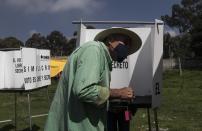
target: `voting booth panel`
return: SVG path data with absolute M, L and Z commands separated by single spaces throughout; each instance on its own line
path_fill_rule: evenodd
M 1 64 L 4 60 L 4 53 L 0 51 L 0 68 L 0 72 L 3 72 L 4 66 L 4 64 Z M 4 86 L 4 73 L 0 73 L 0 88 L 1 90 Z
M 112 65 L 111 80 L 110 88 L 120 88 L 124 87 L 129 86 L 133 88 L 136 96 L 147 96 L 151 97 L 151 104 L 153 108 L 160 106 L 162 82 L 162 66 L 163 44 L 163 22 L 159 20 L 155 20 L 154 24 L 149 26 L 141 25 L 143 26 L 138 26 L 134 27 L 124 28 L 135 33 L 140 39 L 139 44 L 141 45 L 139 49 L 134 53 L 130 55 L 121 63 L 116 62 L 114 61 Z M 84 24 L 81 23 L 79 26 L 79 34 L 77 44 L 78 47 L 88 41 L 96 40 L 96 37 L 102 32 L 108 29 L 87 29 Z M 114 28 L 121 28 L 119 27 L 111 27 Z
M 30 90 L 34 89 L 51 84 L 50 75 L 50 52 L 49 50 L 45 50 L 30 48 L 21 48 L 20 50 L 8 51 L 1 51 L 0 54 L 0 90 Z
M 1 75 L 0 79 L 1 83 L 0 85 L 0 89 L 10 89 L 19 88 L 23 88 L 23 84 L 22 69 L 23 68 L 22 65 L 21 52 L 17 51 L 9 51 L 5 52 L 1 51 L 0 60 L 0 75 Z
M 24 74 L 23 72 L 24 79 L 25 89 L 28 90 L 45 86 L 51 84 L 50 73 L 50 51 L 48 50 L 42 50 L 30 48 L 23 48 L 22 51 L 23 64 L 24 68 Z M 33 57 L 33 59 L 30 58 Z
M 158 20 L 156 20 L 155 24 L 154 33 L 152 39 L 153 37 L 153 47 L 152 51 L 153 57 L 153 75 L 152 73 L 153 79 L 153 85 L 152 102 L 152 106 L 155 107 L 159 106 L 160 104 L 162 90 L 163 82 L 162 84 L 163 61 L 163 25 L 159 26 L 158 23 L 162 23 L 162 21 Z
M 4 88 L 10 89 L 15 88 L 23 88 L 23 68 L 22 63 L 21 52 L 19 51 L 9 51 L 5 53 L 4 58 L 4 62 L 1 64 L 4 64 Z

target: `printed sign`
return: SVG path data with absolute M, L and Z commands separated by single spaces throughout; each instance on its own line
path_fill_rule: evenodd
M 50 51 L 48 50 L 42 50 L 31 48 L 22 48 L 21 50 L 13 51 L 1 51 L 0 54 L 0 89 L 16 89 L 29 90 L 52 84 L 51 83 L 50 74 Z
M 21 56 L 21 52 L 19 51 L 7 51 L 9 52 L 5 52 L 4 59 L 4 63 L 3 61 L 4 67 L 4 88 L 8 89 L 17 88 L 23 88 L 23 71 L 22 69 L 23 65 Z
M 4 55 L 5 53 L 1 51 L 0 52 L 0 89 L 3 89 L 4 87 L 4 63 L 3 65 L 4 59 Z
M 38 50 L 31 48 L 24 48 L 22 49 L 23 65 L 24 72 L 23 74 L 24 78 L 25 90 L 33 89 L 36 88 L 44 86 L 49 85 L 51 84 L 50 77 L 50 51 L 48 50 Z

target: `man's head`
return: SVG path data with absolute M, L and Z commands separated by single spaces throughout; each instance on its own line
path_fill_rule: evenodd
M 124 34 L 118 33 L 113 33 L 115 34 L 111 34 L 105 38 L 103 42 L 107 45 L 109 51 L 111 56 L 114 61 L 122 62 L 128 55 L 129 53 L 128 49 L 130 44 L 131 44 L 131 38 L 128 36 Z
M 112 28 L 104 30 L 97 34 L 94 40 L 96 40 L 104 42 L 107 46 L 109 50 L 111 56 L 114 61 L 118 61 L 120 62 L 124 60 L 127 56 L 132 54 L 138 50 L 141 46 L 142 41 L 141 40 L 139 36 L 134 32 L 128 29 L 122 28 Z

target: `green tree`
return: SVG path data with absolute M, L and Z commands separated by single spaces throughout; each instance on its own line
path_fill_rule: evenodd
M 70 39 L 65 47 L 66 55 L 69 55 L 75 50 L 76 46 L 76 40 L 77 40 L 75 36 L 74 37 Z
M 60 32 L 58 31 L 52 31 L 47 37 L 46 39 L 48 40 L 51 51 L 52 56 L 60 56 L 65 55 L 67 54 L 65 49 L 65 45 L 66 47 L 68 42 L 67 38 Z
M 180 33 L 182 34 L 181 38 L 187 38 L 184 36 L 189 36 L 189 38 L 188 39 L 191 44 L 184 45 L 180 45 L 188 48 L 190 48 L 185 50 L 189 51 L 187 50 L 193 50 L 198 56 L 202 56 L 201 50 L 202 48 L 202 6 L 202 1 L 200 0 L 182 0 L 181 3 L 182 4 L 176 4 L 172 6 L 172 14 L 171 16 L 167 15 L 165 15 L 161 17 L 164 22 L 169 26 L 171 27 L 178 28 Z M 180 39 L 181 42 L 185 42 L 180 44 L 188 43 Z M 182 53 L 185 54 L 187 53 Z
M 26 42 L 25 46 L 28 47 L 30 47 L 40 49 L 50 49 L 48 42 L 44 36 L 43 36 L 39 33 L 34 33 Z
M 2 41 L 3 41 L 0 37 L 0 48 L 3 48 Z
M 163 45 L 164 43 L 163 48 L 163 57 L 166 58 L 170 57 L 171 53 L 171 51 L 172 41 L 171 43 L 172 38 L 170 34 L 169 33 L 165 33 L 164 36 L 163 41 L 164 39 Z
M 191 35 L 189 34 L 185 34 L 183 35 L 179 35 L 175 37 L 171 38 L 171 42 L 172 44 L 171 49 L 174 53 L 175 57 L 179 57 L 183 59 L 185 59 L 185 58 L 190 56 L 191 48 L 190 50 L 191 40 Z
M 91 25 L 86 25 L 86 28 L 89 29 L 95 29 L 95 27 Z M 74 31 L 73 36 L 77 36 L 77 31 Z
M 73 36 L 74 37 L 70 39 L 68 43 L 68 46 L 64 49 L 67 51 L 67 55 L 69 55 L 73 52 L 76 47 L 77 35 L 78 35 L 77 31 L 74 31 Z M 95 27 L 91 25 L 86 25 L 86 28 L 89 29 L 95 29 Z
M 23 42 L 18 39 L 14 37 L 7 37 L 5 38 L 0 40 L 0 48 L 21 48 L 19 47 L 23 46 Z

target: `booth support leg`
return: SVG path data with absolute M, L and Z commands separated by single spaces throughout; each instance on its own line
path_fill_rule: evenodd
M 32 123 L 31 110 L 31 104 L 30 97 L 30 93 L 27 94 L 28 100 L 28 107 L 29 119 L 29 123 L 30 131 L 32 130 Z
M 48 86 L 46 86 L 46 90 L 47 98 L 49 106 L 50 106 L 50 100 L 48 90 Z
M 17 96 L 15 92 L 14 94 L 14 119 L 15 131 L 17 130 Z
M 152 111 L 154 111 L 154 117 L 155 123 L 156 131 L 159 131 L 158 123 L 157 112 L 157 108 L 156 108 Z
M 147 109 L 148 121 L 148 123 L 149 131 L 151 131 L 151 126 L 150 115 L 150 111 L 148 107 Z

